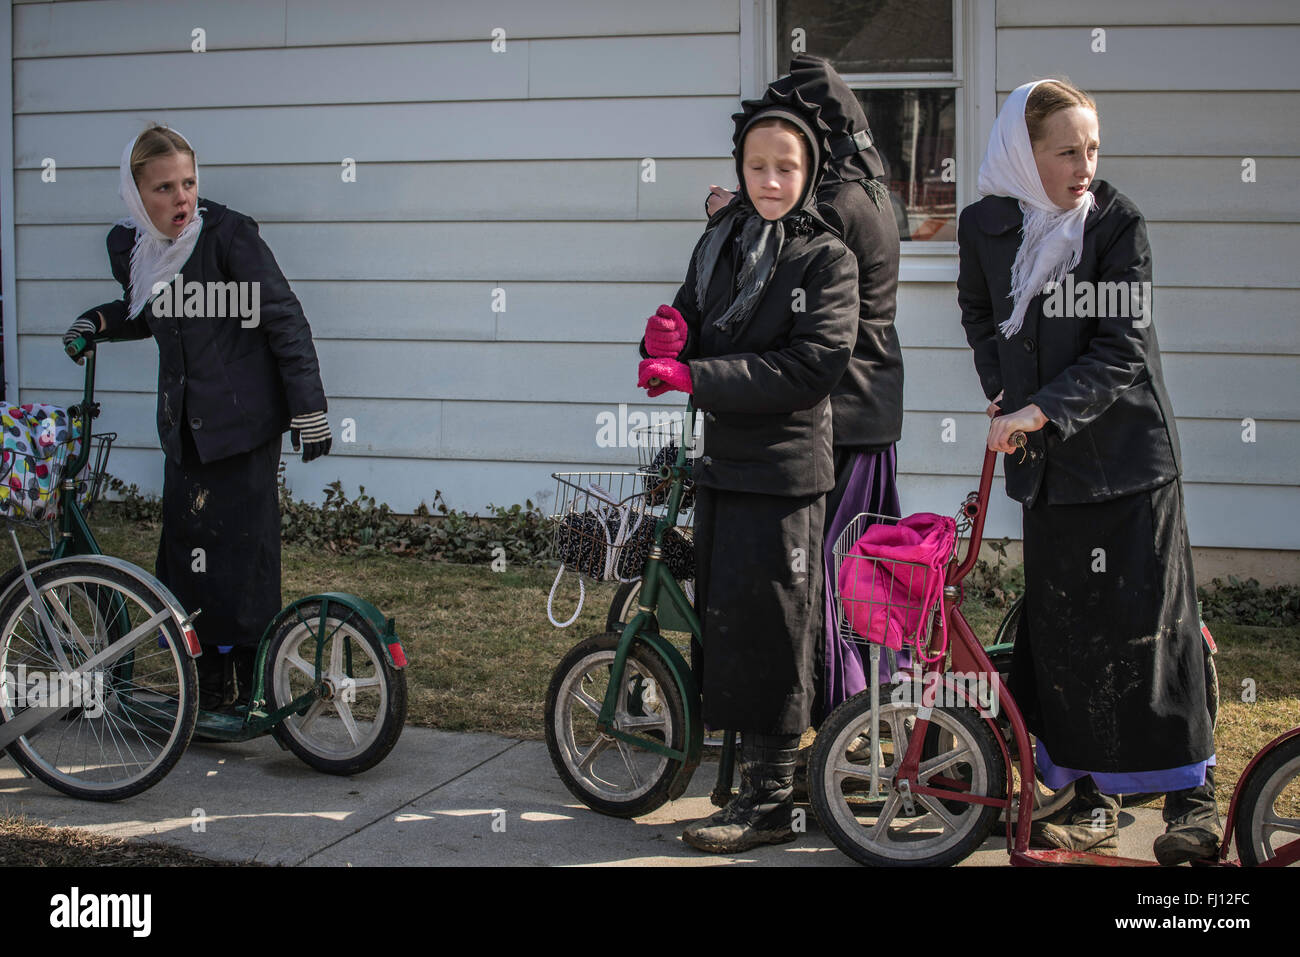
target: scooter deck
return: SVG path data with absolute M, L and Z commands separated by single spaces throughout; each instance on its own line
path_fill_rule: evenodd
M 1011 866 L 1084 865 L 1089 866 L 1142 867 L 1159 866 L 1156 862 L 1147 860 L 1057 849 L 1032 849 L 1024 852 L 1012 851 L 1010 855 Z

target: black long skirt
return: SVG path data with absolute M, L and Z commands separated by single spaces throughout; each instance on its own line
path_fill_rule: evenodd
M 825 496 L 791 497 L 722 491 L 699 487 L 695 510 L 696 598 L 703 629 L 703 719 L 710 728 L 798 735 L 809 726 L 814 690 L 814 654 L 822 621 L 822 542 Z
M 1157 488 L 1097 504 L 1049 505 L 1042 500 L 1023 510 L 1026 587 L 1024 611 L 1015 645 L 1010 688 L 1026 716 L 1029 728 L 1045 745 L 1054 765 L 1089 772 L 1126 773 L 1176 768 L 1207 760 L 1214 752 L 1213 734 L 1205 699 L 1205 656 L 1196 604 L 1194 577 L 1179 480 Z
M 194 624 L 202 643 L 209 645 L 255 646 L 281 605 L 280 574 L 280 520 L 276 477 L 282 440 L 280 436 L 248 452 L 205 464 L 200 461 L 188 428 L 183 428 L 181 461 L 166 460 L 163 493 L 163 523 L 155 574 L 173 592 L 187 610 L 203 609 Z

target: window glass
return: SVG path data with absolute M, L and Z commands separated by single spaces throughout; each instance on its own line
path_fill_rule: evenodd
M 956 154 L 955 89 L 860 90 L 855 91 L 867 115 L 876 147 L 886 166 L 886 176 L 902 240 L 956 241 Z
M 777 0 L 777 70 L 784 72 L 798 40 L 804 44 L 801 51 L 829 59 L 842 74 L 866 73 L 933 72 L 951 73 L 953 69 L 953 6 L 951 0 Z

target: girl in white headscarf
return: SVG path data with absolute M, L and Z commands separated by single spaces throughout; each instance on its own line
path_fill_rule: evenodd
M 129 215 L 110 230 L 107 245 L 112 273 L 123 289 L 123 298 L 87 310 L 64 335 L 65 347 L 80 338 L 108 340 L 155 338 L 160 349 L 157 429 L 165 456 L 162 529 L 156 573 L 188 609 L 204 611 L 195 623 L 206 652 L 198 661 L 203 708 L 247 702 L 257 641 L 280 606 L 280 540 L 276 477 L 283 432 L 291 429 L 295 450 L 302 443 L 304 461 L 327 453 L 331 444 L 325 398 L 310 329 L 299 304 L 251 218 L 198 196 L 198 165 L 191 145 L 177 131 L 156 125 L 128 142 L 121 157 L 119 192 Z
M 986 445 L 1005 454 L 1007 494 L 1023 504 L 1026 587 L 1010 685 L 1036 738 L 1038 771 L 1053 789 L 1075 780 L 1077 798 L 1060 819 L 1035 828 L 1036 844 L 1115 854 L 1118 793 L 1167 791 L 1164 814 L 1168 830 L 1154 845 L 1160 863 L 1175 863 L 1214 853 L 1222 836 L 1213 795 L 1212 675 L 1196 612 L 1195 585 L 1184 515 L 1176 425 L 1163 380 L 1151 307 L 1152 260 L 1144 220 L 1133 202 L 1096 176 L 1099 118 L 1092 98 L 1063 80 L 1027 82 L 1008 97 L 995 124 L 978 180 L 983 198 L 960 214 L 958 301 L 992 419 Z M 1023 453 L 1010 440 L 1017 431 L 1028 435 Z

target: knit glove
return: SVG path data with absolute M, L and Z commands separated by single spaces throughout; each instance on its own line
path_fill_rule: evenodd
M 691 394 L 693 389 L 689 366 L 674 359 L 661 357 L 653 357 L 640 361 L 639 370 L 638 387 L 647 389 L 648 397 L 656 397 L 666 392 L 675 390 Z
M 302 461 L 307 462 L 329 453 L 332 443 L 332 438 L 325 411 L 320 411 L 292 417 L 290 422 L 291 444 L 294 451 L 298 451 L 301 443 L 302 449 Z
M 648 319 L 644 338 L 646 350 L 651 357 L 663 357 L 675 359 L 686 345 L 687 339 L 687 326 L 685 321 L 677 310 L 667 305 L 661 305 L 654 316 Z
M 87 343 L 93 342 L 95 335 L 99 330 L 99 325 L 96 318 L 89 316 L 83 316 L 76 319 L 72 325 L 63 335 L 62 340 L 65 351 L 71 356 L 70 350 L 78 338 L 84 338 Z

